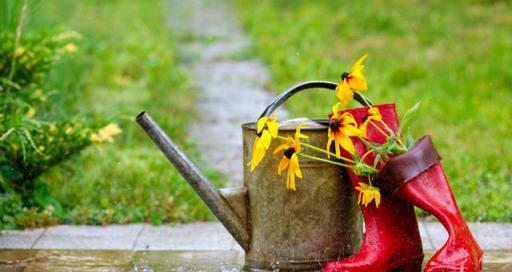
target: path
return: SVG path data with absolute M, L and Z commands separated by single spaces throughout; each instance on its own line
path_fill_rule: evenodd
M 240 57 L 247 50 L 251 48 L 251 42 L 228 7 L 219 1 L 199 0 L 182 1 L 178 0 L 170 0 L 170 14 L 169 25 L 177 37 L 177 44 L 182 60 L 191 72 L 191 79 L 200 92 L 197 102 L 197 117 L 190 129 L 191 135 L 203 156 L 203 165 L 212 167 L 224 173 L 228 179 L 227 186 L 234 186 L 242 184 L 243 174 L 241 128 L 242 123 L 255 121 L 259 115 L 272 99 L 273 95 L 264 88 L 269 79 L 269 72 L 259 59 L 244 59 Z M 280 117 L 286 115 L 281 112 Z
M 220 223 L 195 223 L 172 226 L 152 226 L 147 224 L 96 226 L 59 226 L 37 229 L 29 229 L 22 231 L 0 231 L 0 271 L 28 271 L 59 271 L 72 268 L 77 271 L 206 271 L 217 268 L 221 271 L 239 271 L 243 261 L 243 251 Z M 512 224 L 484 223 L 470 223 L 470 227 L 480 245 L 485 251 L 483 271 L 512 271 Z M 419 226 L 425 253 L 429 256 L 442 246 L 448 236 L 440 224 L 433 222 L 420 222 Z
M 20 231 L 0 231 L 0 249 L 78 249 L 133 250 L 242 250 L 219 222 L 181 224 L 174 226 L 153 226 L 146 224 L 97 226 L 72 226 L 64 225 L 45 228 L 31 229 Z M 512 223 L 505 224 L 495 223 L 469 223 L 471 229 L 479 243 L 484 250 L 503 250 L 512 251 Z M 425 250 L 437 250 L 443 245 L 447 238 L 446 232 L 441 224 L 436 222 L 426 222 L 420 221 L 419 223 L 423 246 Z

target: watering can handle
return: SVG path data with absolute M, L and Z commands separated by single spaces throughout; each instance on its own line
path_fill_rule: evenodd
M 284 91 L 271 102 L 266 108 L 260 116 L 260 118 L 265 116 L 269 116 L 271 114 L 282 104 L 289 98 L 295 94 L 304 90 L 317 88 L 321 88 L 331 90 L 335 90 L 338 84 L 333 82 L 325 81 L 320 81 L 314 80 L 316 81 L 309 81 L 303 82 L 289 88 Z M 364 106 L 373 105 L 370 101 L 366 102 L 364 98 L 358 93 L 354 91 L 354 99 Z

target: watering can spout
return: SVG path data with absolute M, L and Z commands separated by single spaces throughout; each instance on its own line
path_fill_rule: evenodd
M 152 119 L 148 113 L 142 112 L 136 118 L 136 120 L 171 163 L 173 164 L 176 169 L 191 186 L 219 220 L 226 228 L 245 251 L 247 251 L 249 247 L 250 236 L 246 225 L 230 202 L 235 199 L 240 195 L 238 193 L 232 194 L 230 198 L 225 198 L 211 183 L 176 145 L 162 130 Z

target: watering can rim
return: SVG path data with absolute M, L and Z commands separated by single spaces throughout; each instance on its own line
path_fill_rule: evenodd
M 328 127 L 328 119 L 312 119 L 311 121 L 324 126 L 325 127 L 305 127 L 301 129 L 304 131 L 319 131 L 326 130 Z M 241 125 L 242 129 L 256 130 L 256 122 L 247 122 L 242 124 Z M 383 103 L 381 104 L 376 104 L 371 106 L 373 107 L 388 108 L 388 107 L 393 108 L 397 107 L 395 103 Z M 356 111 L 363 110 L 365 111 L 369 108 L 366 106 L 361 106 L 359 107 L 351 108 L 347 108 L 346 110 Z M 279 128 L 280 131 L 294 131 L 295 129 L 296 128 L 287 127 L 283 128 Z
M 318 131 L 325 130 L 329 127 L 327 127 L 328 121 L 327 119 L 314 119 L 310 121 L 312 121 L 318 124 L 322 125 L 322 127 L 310 127 L 306 126 L 302 128 L 302 131 Z M 256 122 L 249 122 L 241 124 L 241 128 L 251 130 L 256 130 Z M 295 128 L 291 127 L 287 127 L 281 128 L 280 126 L 279 130 L 282 131 L 295 131 Z

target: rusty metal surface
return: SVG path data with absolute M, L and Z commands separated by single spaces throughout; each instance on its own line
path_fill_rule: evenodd
M 254 268 L 272 270 L 277 269 L 281 271 L 292 270 L 318 270 L 325 261 L 342 258 L 351 255 L 357 251 L 360 245 L 362 232 L 360 211 L 355 201 L 354 193 L 348 181 L 343 179 L 342 170 L 338 167 L 315 161 L 301 159 L 300 163 L 303 175 L 303 179 L 297 181 L 297 191 L 290 191 L 285 188 L 285 172 L 281 176 L 277 176 L 277 165 L 282 156 L 270 154 L 282 141 L 274 140 L 269 150 L 259 166 L 251 173 L 249 167 L 245 166 L 251 157 L 251 151 L 256 134 L 254 130 L 254 124 L 244 124 L 243 129 L 244 185 L 248 188 L 250 233 L 252 237 L 246 256 L 246 268 Z M 308 143 L 322 147 L 327 145 L 326 129 L 305 129 L 301 132 L 309 136 Z M 293 130 L 280 131 L 281 136 L 293 135 Z M 309 152 L 303 149 L 306 154 L 317 155 Z

